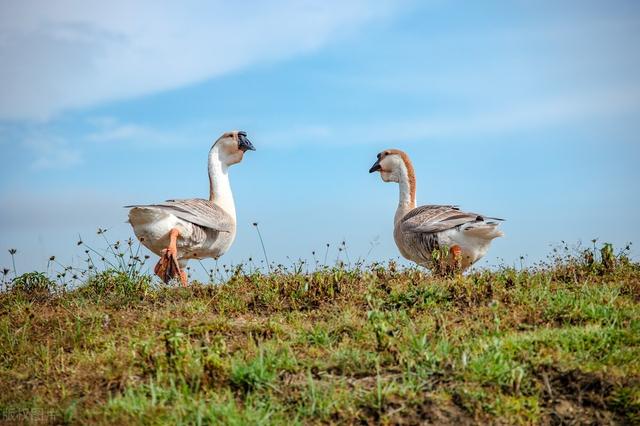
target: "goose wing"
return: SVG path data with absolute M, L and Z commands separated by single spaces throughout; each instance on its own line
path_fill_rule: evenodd
M 220 207 L 208 200 L 202 199 L 179 199 L 175 200 L 168 200 L 162 203 L 146 205 L 136 205 L 124 206 L 128 208 L 153 208 L 165 211 L 179 218 L 203 227 L 223 232 L 232 232 L 234 224 L 233 218 Z
M 401 220 L 401 231 L 408 233 L 414 233 L 433 234 L 457 227 L 468 223 L 479 222 L 484 222 L 491 223 L 494 221 L 500 221 L 503 219 L 485 217 L 485 216 L 475 213 L 461 211 L 458 206 L 450 205 L 424 205 L 416 208 L 407 213 Z

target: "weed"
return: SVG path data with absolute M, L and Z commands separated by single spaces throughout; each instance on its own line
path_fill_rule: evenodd
M 14 248 L 10 249 L 8 251 L 11 257 L 13 267 L 14 277 L 15 278 L 17 278 L 17 271 L 15 261 L 15 256 L 17 252 L 18 251 Z
M 257 222 L 254 222 L 253 225 L 255 228 L 257 232 L 263 252 L 263 253 L 268 271 L 271 272 L 271 267 L 267 254 L 263 239 Z
M 31 272 L 20 275 L 13 280 L 11 288 L 15 291 L 18 291 L 33 295 L 38 294 L 48 294 L 56 288 L 55 283 L 48 278 L 44 273 L 38 272 Z
M 237 359 L 232 363 L 230 380 L 233 385 L 245 392 L 249 392 L 271 386 L 280 371 L 285 371 L 296 366 L 296 361 L 287 349 L 275 350 L 266 349 L 261 345 L 256 356 L 247 360 Z
M 145 275 L 135 276 L 131 276 L 125 272 L 114 270 L 107 270 L 90 276 L 84 285 L 79 286 L 76 291 L 80 294 L 86 297 L 97 301 L 105 299 L 116 299 L 124 302 L 136 299 L 143 299 L 151 288 L 151 281 L 150 277 Z

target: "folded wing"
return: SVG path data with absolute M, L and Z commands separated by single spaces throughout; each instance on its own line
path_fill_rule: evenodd
M 182 199 L 180 200 L 168 200 L 162 203 L 146 205 L 136 205 L 124 206 L 128 208 L 154 208 L 164 211 L 184 220 L 203 227 L 222 232 L 233 232 L 234 222 L 230 215 L 217 205 L 208 200 L 202 199 Z
M 476 223 L 495 224 L 503 219 L 487 217 L 474 213 L 460 211 L 459 207 L 452 205 L 424 205 L 416 208 L 407 213 L 401 220 L 401 231 L 408 233 L 416 233 L 433 234 L 461 226 L 462 225 Z

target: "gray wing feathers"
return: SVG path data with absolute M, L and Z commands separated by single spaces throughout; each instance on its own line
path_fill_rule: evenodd
M 182 200 L 168 200 L 162 203 L 146 205 L 133 205 L 124 207 L 131 208 L 137 207 L 146 208 L 155 208 L 167 211 L 179 218 L 203 227 L 224 232 L 232 232 L 233 228 L 233 219 L 223 210 L 220 207 L 208 200 L 202 199 L 184 199 Z
M 401 225 L 401 231 L 411 233 L 436 233 L 457 227 L 468 223 L 479 222 L 483 222 L 487 219 L 498 221 L 503 219 L 489 218 L 475 213 L 463 212 L 456 206 L 450 205 L 427 205 L 413 209 L 403 217 Z

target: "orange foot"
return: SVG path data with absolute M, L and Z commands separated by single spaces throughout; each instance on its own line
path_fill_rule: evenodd
M 155 274 L 161 278 L 166 283 L 176 276 L 180 276 L 183 286 L 187 284 L 186 275 L 181 269 L 178 262 L 176 242 L 179 232 L 175 227 L 169 233 L 170 240 L 169 245 L 166 249 L 162 250 L 162 255 L 159 261 L 156 265 L 154 269 Z
M 459 270 L 460 268 L 461 270 L 462 262 L 462 250 L 460 246 L 459 245 L 455 245 L 451 247 L 450 246 L 450 251 L 452 258 L 454 267 Z

